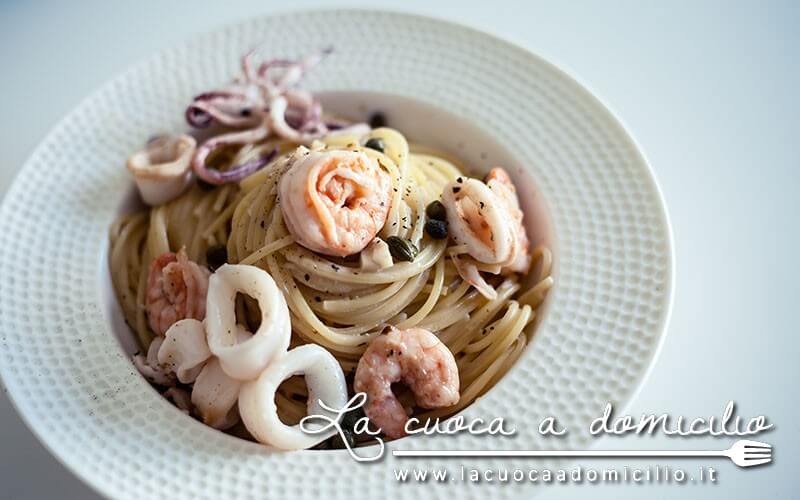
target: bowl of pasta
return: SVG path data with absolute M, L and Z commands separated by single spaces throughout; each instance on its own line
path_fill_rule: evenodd
M 487 34 L 440 20 L 380 11 L 338 10 L 287 14 L 249 20 L 194 39 L 134 66 L 86 99 L 51 132 L 24 166 L 3 204 L 1 251 L 10 265 L 0 270 L 2 379 L 21 415 L 54 455 L 101 493 L 122 498 L 170 494 L 177 497 L 352 497 L 351 483 L 366 497 L 386 490 L 398 459 L 386 450 L 539 448 L 553 446 L 536 432 L 535 419 L 554 415 L 565 428 L 582 429 L 605 402 L 627 403 L 641 384 L 661 345 L 672 299 L 673 247 L 666 210 L 652 171 L 629 133 L 601 102 L 561 70 L 525 50 Z M 448 422 L 454 417 L 513 421 L 514 435 L 490 440 L 475 433 L 434 436 L 419 432 L 429 422 Z M 398 496 L 450 495 L 452 491 L 420 485 L 398 488 Z M 557 441 L 565 449 L 588 446 L 589 436 L 576 431 Z M 434 459 L 419 459 L 414 466 L 433 465 Z

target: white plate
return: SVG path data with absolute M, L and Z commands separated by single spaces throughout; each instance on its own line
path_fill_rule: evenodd
M 547 205 L 557 245 L 558 279 L 534 339 L 516 366 L 492 391 L 465 411 L 468 416 L 506 417 L 518 430 L 510 440 L 469 436 L 405 439 L 390 444 L 389 449 L 584 448 L 592 443 L 583 430 L 607 400 L 622 406 L 632 397 L 658 352 L 671 305 L 673 272 L 671 234 L 663 201 L 645 158 L 616 118 L 590 93 L 557 68 L 521 48 L 474 30 L 437 20 L 394 13 L 340 10 L 299 13 L 254 19 L 200 37 L 139 64 L 97 91 L 54 128 L 21 170 L 0 210 L 0 372 L 9 394 L 32 430 L 68 468 L 105 495 L 120 498 L 167 496 L 174 498 L 231 497 L 344 499 L 393 497 L 512 496 L 532 488 L 530 484 L 477 487 L 456 481 L 445 486 L 397 484 L 391 471 L 397 467 L 457 466 L 462 462 L 387 458 L 373 465 L 356 464 L 344 451 L 277 453 L 213 430 L 183 415 L 159 396 L 136 372 L 113 332 L 119 322 L 108 286 L 106 264 L 107 230 L 131 182 L 123 162 L 151 133 L 185 128 L 181 113 L 192 95 L 225 82 L 236 72 L 239 56 L 260 41 L 267 56 L 295 56 L 333 43 L 336 52 L 306 81 L 311 90 L 387 93 L 448 110 L 431 123 L 450 115 L 455 125 L 430 132 L 444 146 L 479 164 L 508 159 L 529 173 Z M 541 438 L 535 430 L 539 419 L 553 414 L 572 431 L 562 439 Z M 472 466 L 533 465 L 486 460 L 468 460 Z M 386 107 L 407 108 L 397 120 L 413 125 L 410 109 L 387 101 Z

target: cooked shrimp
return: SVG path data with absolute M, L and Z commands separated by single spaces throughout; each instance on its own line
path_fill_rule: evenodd
M 531 263 L 530 242 L 523 224 L 523 213 L 520 207 L 516 189 L 508 173 L 502 167 L 494 167 L 486 177 L 486 184 L 499 198 L 514 221 L 516 237 L 514 256 L 507 265 L 502 268 L 503 272 L 527 273 Z
M 391 439 L 405 436 L 405 427 L 408 417 L 405 409 L 392 391 L 391 384 L 399 382 L 406 384 L 413 394 L 417 405 L 423 408 L 435 408 L 455 405 L 459 399 L 459 374 L 453 354 L 433 333 L 420 328 L 401 330 L 392 327 L 387 334 L 376 337 L 370 344 L 359 361 L 354 381 L 355 392 L 365 392 L 368 398 L 364 410 L 369 419 Z
M 441 197 L 447 212 L 448 225 L 454 242 L 466 245 L 470 255 L 478 261 L 488 264 L 504 264 L 513 259 L 516 246 L 516 237 L 515 228 L 503 201 L 484 183 L 476 179 L 460 177 L 446 186 Z
M 302 147 L 296 151 L 292 160 L 293 164 L 281 178 L 279 188 L 281 209 L 286 226 L 298 243 L 311 250 L 327 255 L 343 257 L 357 253 L 366 247 L 385 224 L 391 202 L 391 180 L 389 174 L 364 153 L 348 151 L 311 151 Z
M 182 319 L 191 318 L 203 321 L 205 315 L 206 297 L 210 272 L 206 269 L 188 259 L 184 247 L 177 254 L 169 252 L 163 254 L 156 258 L 150 266 L 147 285 L 146 308 L 149 324 L 154 333 L 162 337 L 172 324 Z

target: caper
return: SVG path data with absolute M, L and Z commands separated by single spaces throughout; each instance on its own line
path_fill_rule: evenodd
M 396 236 L 391 236 L 386 239 L 386 243 L 388 244 L 391 255 L 395 261 L 399 261 L 412 262 L 418 253 L 417 247 L 409 241 Z
M 216 186 L 198 177 L 196 179 L 197 186 L 204 191 L 208 191 L 212 190 L 218 186 Z
M 439 220 L 435 219 L 429 219 L 425 224 L 424 228 L 427 234 L 433 238 L 433 239 L 440 240 L 447 238 L 448 230 L 448 226 L 446 221 Z
M 355 444 L 354 436 L 351 430 L 342 427 L 340 432 L 331 437 L 329 445 L 331 449 L 344 449 L 348 447 L 352 448 Z
M 383 139 L 374 137 L 366 141 L 365 147 L 373 149 L 383 153 L 385 145 Z
M 206 257 L 207 265 L 212 272 L 227 263 L 227 250 L 225 245 L 219 244 L 210 246 L 206 251 Z
M 344 414 L 341 421 L 341 427 L 348 430 L 353 431 L 356 424 L 358 420 L 366 416 L 364 412 L 363 407 L 359 407 Z
M 380 112 L 374 112 L 369 118 L 368 122 L 371 128 L 375 129 L 376 128 L 385 127 L 387 122 L 386 123 L 386 118 L 384 114 Z
M 447 221 L 447 214 L 446 209 L 440 201 L 437 200 L 430 203 L 426 208 L 426 214 L 429 219 L 433 219 L 443 221 Z

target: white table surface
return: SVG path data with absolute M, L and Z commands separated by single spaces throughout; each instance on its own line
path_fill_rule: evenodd
M 727 463 L 715 463 L 720 478 L 717 485 L 530 486 L 544 498 L 615 498 L 796 497 L 800 427 L 795 419 L 800 343 L 795 319 L 800 279 L 797 265 L 800 162 L 799 47 L 800 3 L 784 2 L 631 2 L 439 2 L 412 0 L 381 3 L 375 0 L 362 6 L 418 12 L 458 21 L 510 39 L 559 64 L 604 99 L 632 131 L 653 164 L 668 204 L 676 242 L 677 284 L 674 310 L 665 345 L 643 389 L 628 410 L 633 414 L 669 411 L 674 415 L 719 415 L 728 399 L 736 399 L 741 415 L 767 414 L 777 429 L 760 437 L 775 444 L 776 457 L 773 465 L 746 471 Z M 331 5 L 322 1 L 128 2 L 28 2 L 5 0 L 0 1 L 0 152 L 0 192 L 4 193 L 20 165 L 53 124 L 101 83 L 130 64 L 194 34 L 234 20 L 277 11 Z M 54 459 L 26 428 L 5 396 L 0 395 L 0 499 L 89 499 L 97 496 Z M 727 440 L 684 440 L 649 438 L 603 439 L 597 447 L 727 447 Z M 604 465 L 628 465 L 623 461 Z

